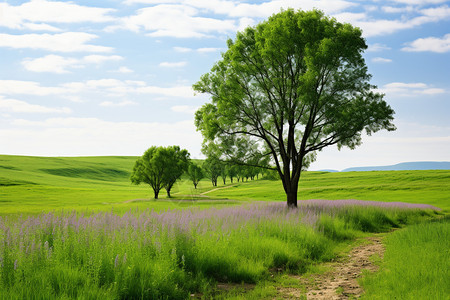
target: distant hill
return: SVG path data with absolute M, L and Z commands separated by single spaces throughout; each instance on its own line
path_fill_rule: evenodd
M 348 168 L 341 171 L 341 172 L 360 171 L 383 171 L 396 170 L 400 171 L 405 170 L 450 170 L 450 162 L 433 162 L 408 162 L 385 166 L 378 166 L 358 167 Z

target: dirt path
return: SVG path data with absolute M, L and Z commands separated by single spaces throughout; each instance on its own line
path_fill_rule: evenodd
M 376 255 L 382 260 L 384 253 L 384 247 L 381 242 L 382 237 L 377 236 L 367 238 L 365 243 L 352 249 L 348 256 L 326 265 L 331 271 L 321 274 L 314 274 L 307 278 L 300 276 L 291 276 L 299 280 L 300 284 L 306 288 L 306 299 L 311 300 L 321 299 L 325 300 L 356 299 L 360 297 L 363 292 L 356 279 L 361 276 L 362 270 L 365 269 L 371 272 L 378 270 L 378 266 L 374 265 L 371 260 L 371 256 Z M 293 298 L 298 299 L 305 296 L 305 289 L 291 288 L 280 288 L 277 299 L 284 298 Z
M 232 185 L 231 185 L 223 187 L 217 188 L 201 193 L 200 195 L 204 195 L 209 193 L 212 192 L 219 190 L 230 188 L 236 185 L 236 184 Z

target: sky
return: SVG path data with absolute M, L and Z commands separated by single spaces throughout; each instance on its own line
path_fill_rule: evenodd
M 412 161 L 450 161 L 450 1 L 436 0 L 274 0 L 270 1 L 196 0 L 144 0 L 0 1 L 0 154 L 47 156 L 139 155 L 151 146 L 177 145 L 188 150 L 193 158 L 202 158 L 201 150 L 202 136 L 194 127 L 194 111 L 209 101 L 208 95 L 195 95 L 191 86 L 219 60 L 226 49 L 226 41 L 248 26 L 253 26 L 284 8 L 308 10 L 321 9 L 327 15 L 361 28 L 368 46 L 364 56 L 373 82 L 385 95 L 385 99 L 395 111 L 396 132 L 378 132 L 369 137 L 364 136 L 362 145 L 355 150 L 328 148 L 319 153 L 310 170 L 331 169 L 341 170 L 348 167 L 386 165 Z

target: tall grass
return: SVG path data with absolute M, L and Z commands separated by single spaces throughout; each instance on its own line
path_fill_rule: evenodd
M 381 271 L 375 274 L 366 276 L 362 281 L 366 293 L 363 299 L 449 299 L 450 295 L 450 223 L 450 217 L 439 221 L 417 224 L 398 231 L 386 238 L 386 251 L 381 267 Z
M 121 216 L 111 213 L 100 213 L 87 216 L 76 212 L 59 214 L 51 213 L 28 217 L 0 217 L 0 298 L 22 299 L 29 298 L 49 299 L 54 298 L 156 299 L 184 299 L 194 292 L 200 292 L 207 296 L 215 282 L 242 282 L 255 283 L 268 277 L 272 268 L 280 268 L 302 273 L 313 262 L 328 260 L 334 256 L 334 249 L 339 242 L 355 237 L 365 231 L 377 231 L 400 225 L 404 220 L 403 215 L 416 217 L 431 214 L 409 204 L 397 204 L 393 207 L 374 202 L 349 201 L 345 202 L 309 201 L 295 209 L 287 209 L 283 203 L 268 203 L 222 208 L 174 210 L 161 212 L 149 211 L 131 211 Z

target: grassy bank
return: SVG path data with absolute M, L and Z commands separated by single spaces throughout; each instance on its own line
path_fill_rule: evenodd
M 388 236 L 386 240 L 386 250 L 384 259 L 381 264 L 380 272 L 366 276 L 362 281 L 366 293 L 363 299 L 448 299 L 450 295 L 450 287 L 449 283 L 450 273 L 450 217 L 436 221 L 417 224 L 398 231 Z
M 63 298 L 144 299 L 186 299 L 193 293 L 210 297 L 217 282 L 258 283 L 268 279 L 273 269 L 288 270 L 293 273 L 305 272 L 310 264 L 329 260 L 334 257 L 338 246 L 366 233 L 382 231 L 419 219 L 430 218 L 435 214 L 431 208 L 423 210 L 413 205 L 405 204 L 392 205 L 378 202 L 338 201 L 307 201 L 294 210 L 286 209 L 284 203 L 257 203 L 225 208 L 172 210 L 163 212 L 147 211 L 133 211 L 121 216 L 110 212 L 85 216 L 79 213 L 59 214 L 50 213 L 27 217 L 0 217 L 0 262 L 0 297 L 12 299 L 38 298 L 42 299 Z

